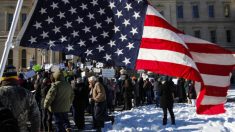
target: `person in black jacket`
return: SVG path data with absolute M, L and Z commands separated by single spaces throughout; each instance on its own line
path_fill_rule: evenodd
M 75 123 L 78 129 L 83 129 L 85 126 L 85 119 L 84 115 L 85 109 L 87 105 L 86 103 L 89 101 L 87 101 L 88 99 L 88 89 L 83 82 L 82 78 L 80 77 L 79 77 L 76 79 L 76 83 L 75 81 L 74 86 L 72 85 L 74 92 L 75 96 L 73 102 L 73 114 Z
M 169 112 L 171 117 L 171 121 L 172 125 L 175 125 L 175 117 L 173 111 L 174 96 L 173 92 L 174 94 L 173 87 L 174 87 L 171 82 L 167 79 L 167 76 L 163 76 L 162 79 L 162 80 L 159 86 L 160 105 L 160 106 L 163 110 L 163 125 L 166 125 L 167 123 L 167 109 Z
M 195 101 L 197 96 L 195 88 L 193 82 L 190 82 L 189 85 L 188 96 L 189 100 L 193 107 L 194 106 L 195 106 L 196 101 L 195 103 Z
M 133 97 L 133 93 L 132 95 L 133 88 L 132 83 L 130 78 L 126 75 L 126 77 L 122 85 L 122 88 L 123 92 L 122 90 L 124 101 L 124 106 L 123 110 L 130 110 L 132 108 L 132 104 L 131 100 Z
M 43 129 L 41 130 L 48 131 L 53 131 L 52 128 L 53 130 L 52 121 L 52 114 L 48 109 L 44 108 L 43 103 L 44 105 L 44 101 L 46 97 L 47 93 L 49 90 L 51 86 L 51 82 L 52 84 L 53 83 L 53 79 L 52 78 L 52 83 L 50 79 L 51 78 L 48 72 L 44 72 L 43 75 L 43 79 L 40 90 L 41 90 L 41 107 L 40 107 L 42 111 L 42 125 Z

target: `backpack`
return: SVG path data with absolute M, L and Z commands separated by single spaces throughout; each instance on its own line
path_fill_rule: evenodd
M 0 102 L 0 128 L 1 132 L 20 132 L 18 125 L 18 121 L 17 120 L 14 116 L 11 110 L 6 107 Z

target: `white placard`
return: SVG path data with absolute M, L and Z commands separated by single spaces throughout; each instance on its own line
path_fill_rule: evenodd
M 149 76 L 145 73 L 143 73 L 142 76 L 143 80 L 146 80 L 148 77 Z
M 139 70 L 136 72 L 140 73 L 140 74 L 145 72 L 145 70 Z
M 60 69 L 65 69 L 65 64 L 64 63 L 60 63 L 59 66 Z
M 81 75 L 82 77 L 86 77 L 86 72 L 85 71 L 81 73 Z
M 91 62 L 85 62 L 86 66 L 90 66 L 91 64 Z
M 102 75 L 103 77 L 112 78 L 115 76 L 115 70 L 113 69 L 102 69 Z
M 85 67 L 88 68 L 90 71 L 93 66 L 91 65 L 90 65 Z
M 93 71 L 96 73 L 100 73 L 101 71 L 101 69 L 97 68 L 93 68 Z
M 45 64 L 45 69 L 46 71 L 50 70 L 50 68 L 54 65 L 52 64 Z
M 177 85 L 178 81 L 178 78 L 173 78 L 172 80 L 175 85 Z
M 84 64 L 80 64 L 80 68 L 83 69 L 84 68 Z
M 97 62 L 96 65 L 97 68 L 103 68 L 104 64 L 100 62 Z
M 25 76 L 25 80 L 26 79 L 30 78 L 36 75 L 35 71 L 33 70 L 26 72 L 24 76 Z
M 60 65 L 53 65 L 51 68 L 51 72 L 54 72 L 60 70 Z
M 67 60 L 72 59 L 75 57 L 72 55 L 67 55 L 65 56 Z

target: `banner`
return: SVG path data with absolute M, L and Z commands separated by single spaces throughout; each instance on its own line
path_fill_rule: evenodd
M 115 70 L 113 69 L 102 69 L 102 76 L 108 78 L 113 78 L 115 75 Z
M 36 75 L 36 74 L 34 70 L 30 70 L 32 71 L 25 72 L 24 75 L 25 79 L 28 79 Z
M 37 64 L 38 65 L 34 65 L 32 69 L 36 72 L 40 71 L 41 69 L 41 65 Z

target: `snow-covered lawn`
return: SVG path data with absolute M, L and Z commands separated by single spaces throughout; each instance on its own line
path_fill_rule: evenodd
M 189 104 L 177 103 L 174 104 L 174 111 L 176 119 L 176 125 L 174 126 L 171 125 L 170 116 L 168 113 L 168 124 L 165 126 L 162 125 L 162 115 L 163 113 L 161 108 L 155 108 L 154 105 L 143 106 L 135 108 L 129 111 L 117 112 L 114 113 L 115 117 L 115 122 L 113 126 L 110 123 L 105 125 L 103 131 L 116 132 L 137 132 L 141 131 L 146 132 L 163 132 L 170 131 L 179 132 L 177 131 L 186 132 L 235 132 L 235 102 L 229 102 L 225 104 L 227 112 L 223 114 L 215 115 L 211 116 L 203 115 L 197 115 L 194 111 L 197 109 Z M 235 90 L 228 92 L 229 93 L 228 98 L 235 98 Z

